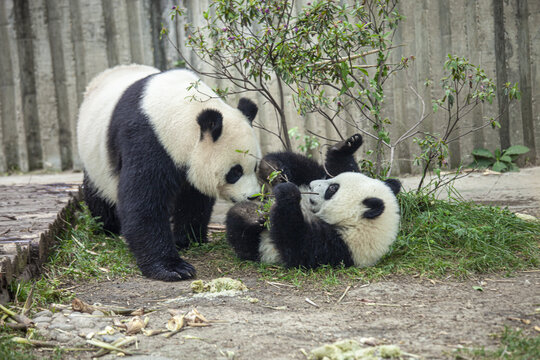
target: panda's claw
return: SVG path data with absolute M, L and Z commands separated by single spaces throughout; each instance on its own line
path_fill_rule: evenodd
M 362 144 L 363 140 L 361 134 L 355 134 L 348 138 L 338 143 L 331 147 L 330 151 L 337 153 L 346 155 L 350 155 L 354 153 Z

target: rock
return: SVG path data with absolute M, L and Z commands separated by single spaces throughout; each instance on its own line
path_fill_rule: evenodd
M 96 327 L 96 325 L 95 318 L 94 318 L 87 315 L 76 314 L 74 313 L 69 316 L 69 320 L 71 324 L 78 328 L 92 328 Z
M 53 315 L 53 313 L 49 310 L 44 310 L 34 314 L 35 319 L 36 318 L 41 317 L 52 317 Z
M 49 334 L 48 338 L 52 340 L 55 340 L 59 342 L 65 343 L 73 339 L 73 336 L 71 336 L 68 334 L 62 332 L 56 331 L 50 331 Z
M 73 331 L 75 328 L 75 326 L 71 324 L 67 323 L 53 323 L 49 325 L 48 329 L 50 330 L 57 329 L 65 331 Z
M 101 336 L 102 341 L 109 343 L 111 343 L 120 338 L 123 338 L 124 336 L 123 334 L 117 333 L 119 334 L 107 335 L 101 335 Z
M 36 328 L 41 330 L 42 329 L 47 329 L 49 327 L 50 323 L 48 322 L 37 322 L 33 321 L 35 322 L 35 326 Z
M 52 320 L 52 318 L 47 316 L 38 316 L 40 317 L 36 317 L 33 319 L 31 320 L 35 323 L 50 323 Z

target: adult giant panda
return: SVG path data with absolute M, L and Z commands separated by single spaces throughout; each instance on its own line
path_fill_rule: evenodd
M 259 191 L 256 170 L 260 149 L 251 123 L 257 112 L 257 106 L 248 99 L 241 99 L 236 109 L 227 105 L 191 71 L 178 69 L 162 72 L 152 67 L 137 65 L 114 67 L 98 75 L 88 86 L 80 109 L 78 123 L 78 142 L 79 152 L 84 168 L 84 197 L 93 215 L 101 217 L 105 229 L 123 235 L 136 258 L 138 265 L 145 276 L 161 280 L 172 281 L 193 277 L 195 269 L 179 257 L 176 247 L 186 247 L 192 239 L 206 240 L 207 227 L 216 197 L 238 202 Z
M 325 168 L 298 154 L 286 153 L 276 153 L 269 156 L 270 167 L 280 169 L 290 181 L 277 184 L 273 190 L 275 201 L 270 211 L 269 219 L 271 224 L 269 232 L 263 225 L 264 220 L 260 214 L 260 205 L 252 202 L 242 202 L 232 207 L 227 214 L 227 238 L 240 258 L 283 265 L 290 267 L 302 266 L 312 268 L 322 265 L 369 266 L 377 262 L 387 251 L 396 238 L 399 227 L 400 215 L 396 196 L 401 186 L 400 181 L 393 179 L 382 181 L 370 178 L 360 173 L 352 155 L 361 143 L 361 137 L 357 135 L 332 147 L 327 154 Z M 265 165 L 266 157 L 261 162 L 261 171 Z M 301 195 L 301 190 L 312 194 Z

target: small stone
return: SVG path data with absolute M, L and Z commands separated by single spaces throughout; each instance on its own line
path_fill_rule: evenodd
M 71 331 L 75 329 L 75 326 L 71 324 L 63 323 L 52 323 L 48 328 L 49 330 L 53 329 L 57 329 L 65 331 Z
M 44 310 L 34 314 L 35 319 L 36 318 L 44 316 L 47 317 L 52 317 L 53 315 L 53 313 L 49 310 Z
M 102 341 L 109 343 L 111 343 L 120 338 L 124 337 L 124 335 L 117 333 L 119 334 L 107 335 L 101 335 Z
M 56 340 L 56 341 L 65 343 L 66 342 L 70 341 L 72 338 L 72 337 L 65 333 L 64 333 L 57 331 L 51 331 L 49 337 L 52 340 Z
M 97 316 L 102 316 L 106 315 L 101 311 L 99 310 L 96 310 L 92 312 L 92 315 Z
M 48 322 L 37 322 L 33 321 L 35 322 L 35 327 L 38 329 L 47 329 L 49 327 L 50 323 Z
M 41 323 L 47 322 L 47 323 L 51 322 L 52 318 L 47 316 L 38 316 L 40 317 L 35 317 L 33 320 L 34 323 L 36 323 L 43 322 Z
M 74 312 L 72 310 L 64 309 L 66 310 L 62 310 L 62 312 L 64 315 L 68 315 Z
M 55 314 L 54 314 L 52 318 L 54 322 L 55 321 L 63 321 L 61 322 L 65 321 L 66 318 L 64 314 L 62 313 L 57 313 Z

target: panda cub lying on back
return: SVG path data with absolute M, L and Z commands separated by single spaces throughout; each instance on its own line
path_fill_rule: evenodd
M 312 268 L 325 264 L 363 267 L 373 265 L 387 252 L 398 234 L 400 217 L 396 194 L 400 191 L 401 183 L 394 179 L 383 181 L 370 178 L 360 173 L 353 155 L 363 141 L 360 135 L 354 136 L 334 146 L 328 151 L 324 167 L 301 155 L 287 152 L 269 154 L 262 159 L 259 172 L 261 178 L 269 173 L 271 169 L 280 169 L 289 182 L 278 183 L 273 190 L 275 201 L 270 211 L 270 231 L 263 226 L 264 220 L 260 214 L 260 204 L 246 201 L 237 204 L 228 211 L 226 222 L 228 240 L 240 258 L 283 265 L 290 267 L 302 266 Z M 300 194 L 307 191 L 311 194 Z

